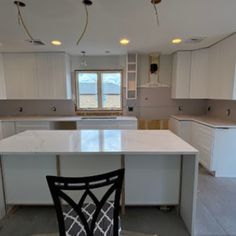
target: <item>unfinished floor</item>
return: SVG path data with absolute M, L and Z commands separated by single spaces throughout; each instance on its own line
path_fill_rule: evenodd
M 197 236 L 236 236 L 236 178 L 215 178 L 211 176 L 201 168 L 200 169 L 198 191 L 197 214 L 197 219 L 196 226 Z M 176 212 L 173 211 L 166 213 L 159 210 L 155 207 L 136 207 L 134 208 L 128 208 L 125 216 L 122 216 L 122 225 L 124 229 L 139 232 L 157 234 L 160 236 L 189 236 L 182 222 L 177 216 Z M 57 231 L 57 227 L 56 216 L 53 207 L 20 207 L 15 213 L 8 216 L 0 222 L 0 236 L 29 236 L 36 233 L 52 233 Z

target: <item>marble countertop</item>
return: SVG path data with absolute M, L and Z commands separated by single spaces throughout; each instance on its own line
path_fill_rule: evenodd
M 131 116 L 79 116 L 73 115 L 75 116 L 0 116 L 0 121 L 69 121 L 94 120 L 105 120 L 124 121 L 135 121 L 138 119 L 135 117 Z
M 78 130 L 68 131 L 56 130 L 44 131 L 46 130 L 38 131 L 33 131 L 31 130 L 23 132 L 0 141 L 0 154 L 3 155 L 51 154 L 58 154 L 62 155 L 69 154 L 137 154 L 183 154 L 196 154 L 198 151 L 180 138 L 168 130 Z
M 218 118 L 207 116 L 201 116 L 183 115 L 174 115 L 170 117 L 172 117 L 178 120 L 183 121 L 192 121 L 214 128 L 236 128 L 236 122 L 226 120 Z

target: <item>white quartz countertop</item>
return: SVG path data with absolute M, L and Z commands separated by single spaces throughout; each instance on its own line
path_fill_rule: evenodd
M 207 116 L 200 116 L 182 115 L 174 115 L 170 117 L 177 119 L 177 120 L 181 121 L 193 121 L 210 127 L 215 128 L 236 128 L 236 122 L 226 120 L 218 118 Z
M 136 121 L 137 119 L 136 117 L 130 116 L 78 116 L 74 115 L 76 116 L 0 116 L 0 121 L 72 121 L 91 120 L 105 120 L 124 121 Z
M 63 131 L 59 130 L 41 131 L 34 131 L 30 130 L 10 137 L 0 141 L 0 155 L 37 154 L 104 154 L 180 154 L 196 154 L 198 151 L 180 138 L 168 130 L 83 130 Z

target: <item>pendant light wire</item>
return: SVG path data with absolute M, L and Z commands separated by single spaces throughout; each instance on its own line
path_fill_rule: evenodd
M 19 3 L 16 3 L 18 14 L 18 24 L 23 27 L 25 33 L 28 38 L 33 42 L 35 41 L 31 34 L 30 33 L 23 19 L 20 9 Z
M 159 18 L 157 8 L 155 3 L 153 0 L 153 4 L 152 2 L 154 8 L 155 14 L 157 25 L 158 26 L 160 26 Z
M 78 39 L 76 45 L 77 43 L 77 47 L 78 46 L 86 32 L 88 25 L 88 19 L 89 21 L 88 17 L 89 18 L 87 5 L 85 4 L 84 4 L 86 15 L 86 20 L 84 28 L 79 38 Z

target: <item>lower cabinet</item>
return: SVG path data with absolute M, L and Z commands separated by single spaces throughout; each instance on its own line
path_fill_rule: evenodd
M 173 118 L 170 118 L 168 126 L 171 131 L 180 137 L 184 140 L 189 143 L 191 143 L 191 130 L 192 122 L 190 121 L 181 121 L 181 122 Z
M 5 208 L 4 197 L 3 188 L 2 173 L 3 175 L 2 170 L 2 158 L 0 157 L 1 158 L 0 163 L 0 220 L 5 214 Z M 3 137 L 2 126 L 2 122 L 0 122 L 0 141 Z
M 213 173 L 217 177 L 236 177 L 236 160 L 235 156 L 236 150 L 236 146 L 234 143 L 236 139 L 236 129 L 232 128 L 213 128 L 203 124 L 198 123 L 194 121 L 181 121 L 171 118 L 169 122 L 169 126 L 170 130 L 176 134 L 196 148 L 199 152 L 199 160 L 202 165 L 208 170 Z
M 47 184 L 46 179 L 46 175 L 56 175 L 56 156 L 43 156 L 37 155 L 35 156 L 9 156 L 3 157 L 4 175 L 4 180 L 6 188 L 6 200 L 8 205 L 12 205 L 17 204 L 21 205 L 34 204 L 52 204 L 52 200 Z
M 116 119 L 112 120 L 106 119 L 82 119 L 78 121 L 77 122 L 77 129 L 97 129 L 99 130 L 104 129 L 109 130 L 114 129 L 129 130 L 133 130 L 137 129 L 137 120 L 120 120 Z
M 17 156 L 8 156 L 6 157 L 2 157 L 2 161 L 4 181 L 6 187 L 5 190 L 7 204 L 11 205 L 16 204 L 48 204 L 52 203 L 51 196 L 47 186 L 45 175 L 56 175 L 56 158 L 53 156 L 36 156 L 33 158 L 29 156 L 15 157 Z M 45 121 L 7 121 L 2 123 L 2 138 L 8 137 L 17 133 L 23 132 L 27 130 L 47 130 L 51 129 L 51 122 Z M 1 189 L 0 190 L 0 203 L 1 201 Z M 0 187 L 1 188 L 1 182 Z

